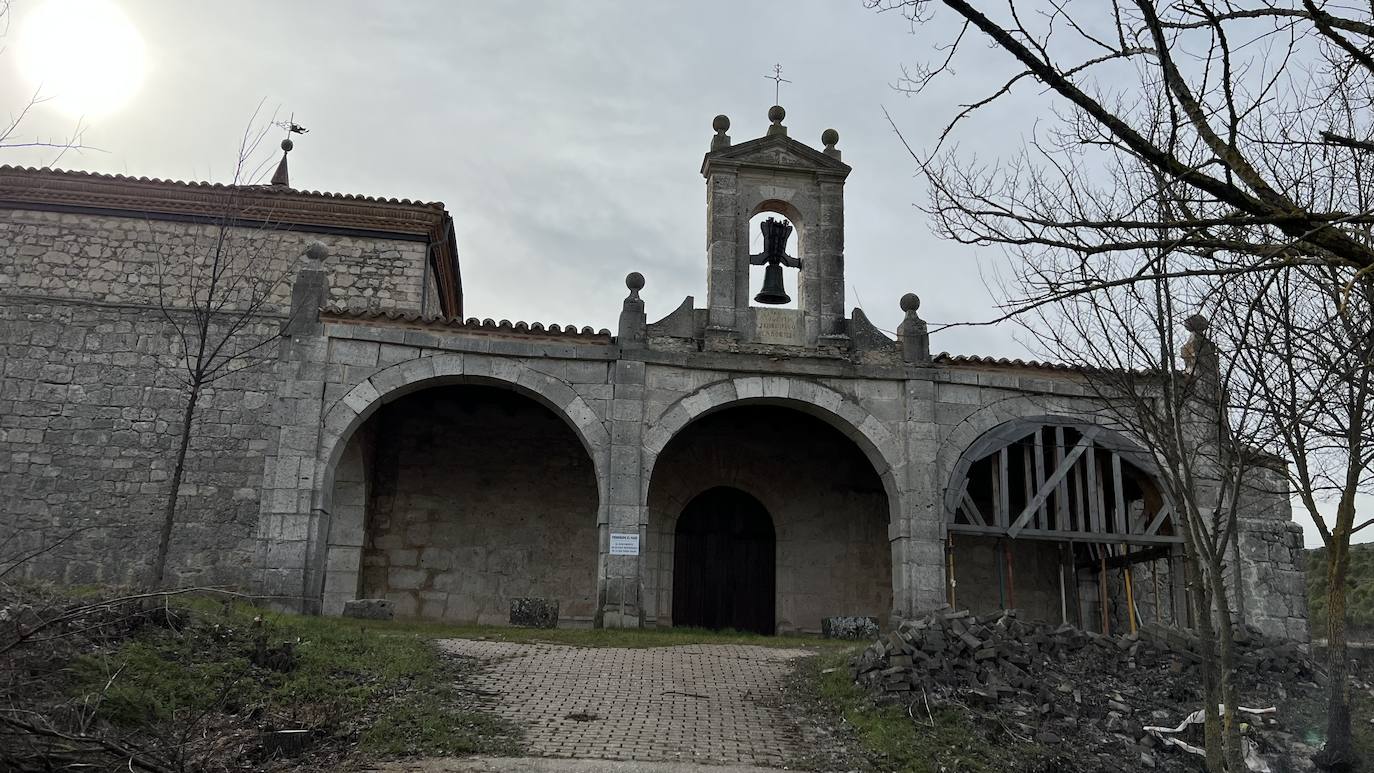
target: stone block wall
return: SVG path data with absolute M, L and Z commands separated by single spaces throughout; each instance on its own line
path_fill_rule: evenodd
M 563 624 L 591 625 L 595 611 L 597 561 L 597 487 L 591 459 L 565 422 L 530 398 L 490 387 L 450 385 L 422 391 L 383 408 L 370 421 L 376 441 L 362 573 L 362 593 L 369 597 L 386 597 L 395 603 L 397 614 L 468 623 L 506 623 L 513 598 L 538 597 L 558 600 Z
M 882 484 L 869 461 L 854 444 L 826 423 L 800 411 L 770 406 L 748 406 L 719 412 L 688 426 L 657 460 L 649 490 L 649 543 L 646 551 L 649 615 L 662 625 L 670 622 L 673 587 L 673 542 L 677 518 L 693 497 L 720 484 L 735 487 L 759 500 L 772 518 L 776 542 L 776 618 L 779 631 L 820 632 L 822 618 L 836 616 L 872 616 L 886 621 L 892 609 L 891 553 L 888 537 L 889 506 Z
M 1241 604 L 1246 622 L 1267 634 L 1303 641 L 1309 640 L 1306 580 L 1306 561 L 1301 527 L 1292 521 L 1292 508 L 1286 476 L 1281 470 L 1266 466 L 1251 467 L 1241 494 L 1238 543 Z M 1235 575 L 1228 571 L 1228 581 Z
M 0 513 L 0 540 L 17 533 L 5 552 L 60 545 L 24 564 L 23 576 L 75 583 L 130 583 L 142 578 L 154 555 L 185 401 L 171 328 L 156 310 L 131 306 L 0 300 Z M 171 574 L 181 584 L 241 584 L 250 580 L 263 454 L 271 452 L 276 440 L 271 359 L 277 350 L 268 346 L 255 366 L 218 382 L 204 392 L 194 426 L 170 560 Z M 266 319 L 249 334 L 273 337 L 280 321 Z
M 203 269 L 214 253 L 219 227 L 134 218 L 7 209 L 0 218 L 0 294 L 156 306 L 161 283 L 166 302 L 183 306 L 196 265 Z M 275 312 L 288 308 L 294 270 L 307 245 L 318 240 L 331 251 L 325 266 L 330 275 L 330 304 L 351 308 L 383 308 L 420 312 L 427 293 L 435 298 L 425 306 L 430 313 L 437 312 L 437 298 L 426 280 L 427 247 L 422 242 L 342 236 L 256 228 L 230 228 L 221 255 L 234 266 L 233 274 L 269 284 Z

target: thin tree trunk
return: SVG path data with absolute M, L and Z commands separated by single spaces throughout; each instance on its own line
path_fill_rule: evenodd
M 1206 767 L 1209 773 L 1225 773 L 1223 750 L 1221 721 L 1217 714 L 1217 705 L 1221 703 L 1217 669 L 1217 652 L 1213 622 L 1211 616 L 1211 595 L 1206 582 L 1200 575 L 1200 562 L 1194 557 L 1189 560 L 1193 569 L 1192 591 L 1197 612 L 1197 630 L 1202 659 L 1202 667 L 1204 726 L 1204 746 L 1206 753 Z
M 1331 541 L 1327 570 L 1328 580 L 1328 615 L 1327 624 L 1329 684 L 1328 689 L 1328 713 L 1326 746 L 1317 758 L 1323 766 L 1335 769 L 1346 769 L 1354 761 L 1350 722 L 1350 689 L 1348 671 L 1346 623 L 1346 584 L 1349 562 L 1349 536 L 1337 532 Z
M 159 589 L 164 587 L 172 531 L 174 526 L 179 492 L 184 473 L 185 463 L 191 437 L 193 417 L 201 389 L 199 382 L 192 382 L 183 414 L 183 421 L 177 453 L 159 535 L 159 542 L 152 575 L 152 589 Z
M 1221 717 L 1225 758 L 1229 771 L 1246 771 L 1241 745 L 1239 723 L 1236 714 L 1238 699 L 1235 677 L 1235 656 L 1233 624 L 1223 578 L 1224 567 L 1218 559 L 1208 574 L 1213 586 L 1211 595 L 1217 616 L 1217 626 L 1219 650 L 1219 669 L 1222 704 L 1223 708 Z

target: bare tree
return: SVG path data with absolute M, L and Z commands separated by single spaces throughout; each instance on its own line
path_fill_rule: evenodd
M 1351 537 L 1374 523 L 1374 518 L 1356 524 L 1356 494 L 1374 489 L 1374 330 L 1370 324 L 1374 306 L 1374 280 L 1368 277 L 1352 281 L 1353 271 L 1329 267 L 1302 267 L 1271 277 L 1245 277 L 1237 291 L 1218 298 L 1234 308 L 1219 318 L 1219 332 L 1235 355 L 1237 379 L 1244 381 L 1251 404 L 1243 407 L 1258 419 L 1261 441 L 1266 449 L 1294 461 L 1287 468 L 1290 486 L 1327 545 L 1328 614 L 1326 636 L 1330 651 L 1327 742 L 1321 761 L 1331 767 L 1348 767 L 1354 762 L 1350 734 L 1350 689 L 1346 651 L 1346 585 Z M 1241 319 L 1248 323 L 1243 331 L 1236 323 Z M 1334 514 L 1323 506 L 1334 502 Z
M 1236 685 L 1235 583 L 1228 582 L 1229 552 L 1237 538 L 1238 518 L 1247 490 L 1247 482 L 1257 458 L 1252 444 L 1256 426 L 1251 414 L 1224 409 L 1236 376 L 1221 362 L 1204 318 L 1191 313 L 1201 287 L 1194 280 L 1158 279 L 1069 297 L 1059 304 L 1020 319 L 1040 350 L 1080 368 L 1082 379 L 1104 420 L 1134 436 L 1153 460 L 1159 480 L 1183 535 L 1191 580 L 1188 587 L 1194 609 L 1202 664 L 1206 745 L 1209 770 L 1243 770 Z M 1187 339 L 1180 336 L 1184 326 L 1193 332 Z
M 258 183 L 267 164 L 254 164 L 259 146 L 273 123 L 257 124 L 257 113 L 242 137 L 232 182 L 214 190 L 216 215 L 214 223 L 196 232 L 193 249 L 164 257 L 158 264 L 158 309 L 174 334 L 177 350 L 178 382 L 184 397 L 178 441 L 173 458 L 170 483 L 162 513 L 157 550 L 149 579 L 153 588 L 166 586 L 168 557 L 198 409 L 206 391 L 222 379 L 263 364 L 263 350 L 280 339 L 279 321 L 266 319 L 278 303 L 278 289 L 290 273 L 281 269 L 273 240 L 267 237 L 274 228 L 270 211 L 264 212 Z
M 931 190 L 926 210 L 941 235 L 963 243 L 1005 246 L 1014 260 L 1003 318 L 1052 309 L 1079 297 L 1108 295 L 1139 285 L 1198 281 L 1192 298 L 1213 306 L 1237 375 L 1227 398 L 1227 422 L 1246 410 L 1264 449 L 1290 458 L 1290 480 L 1328 545 L 1328 576 L 1342 579 L 1355 523 L 1355 492 L 1367 485 L 1367 419 L 1353 402 L 1367 399 L 1369 315 L 1356 313 L 1374 269 L 1368 165 L 1374 143 L 1374 11 L 1315 0 L 1154 3 L 1148 0 L 1074 5 L 1009 2 L 979 8 L 966 0 L 870 0 L 870 6 L 903 14 L 921 34 L 937 14 L 949 13 L 959 25 L 952 39 L 941 40 L 937 64 L 908 71 L 898 87 L 917 94 L 961 62 L 961 52 L 979 37 L 991 42 L 1011 66 L 1006 81 L 963 106 L 927 152 L 912 152 Z M 1043 89 L 1054 115 L 1013 157 L 988 165 L 945 146 L 985 108 L 1026 87 Z M 1344 582 L 1333 581 L 1328 636 L 1332 669 L 1325 765 L 1345 765 L 1351 756 L 1344 639 Z M 1300 350 L 1318 318 L 1350 348 L 1335 361 Z M 1335 500 L 1334 519 L 1318 506 Z M 1325 348 L 1338 344 L 1329 336 L 1313 342 Z

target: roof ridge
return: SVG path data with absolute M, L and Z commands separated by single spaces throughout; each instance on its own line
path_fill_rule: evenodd
M 91 179 L 125 183 L 134 183 L 203 190 L 242 190 L 265 194 L 292 195 L 375 204 L 388 204 L 446 210 L 442 202 L 428 201 L 300 189 L 266 185 L 239 185 L 208 181 L 182 180 L 81 170 L 22 166 L 5 164 L 0 166 L 0 175 L 5 173 Z

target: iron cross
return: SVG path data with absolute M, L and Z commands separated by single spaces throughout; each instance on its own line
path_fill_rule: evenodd
M 780 104 L 780 83 L 792 83 L 787 79 L 783 79 L 780 74 L 781 72 L 781 64 L 775 64 L 774 68 L 774 74 L 762 76 L 768 79 L 775 81 L 775 99 L 774 104 Z

